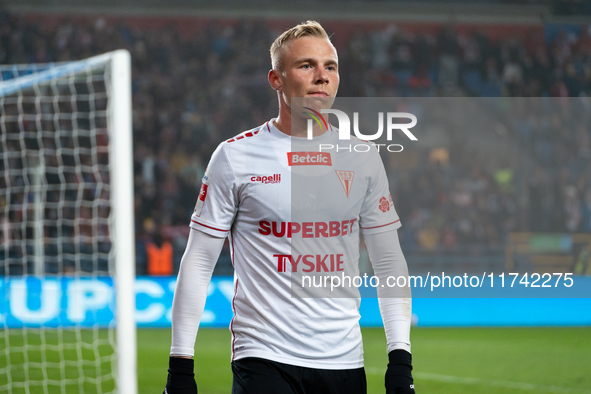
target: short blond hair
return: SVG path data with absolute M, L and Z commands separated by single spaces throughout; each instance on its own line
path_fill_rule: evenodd
M 270 53 L 273 70 L 281 70 L 283 67 L 283 55 L 282 50 L 287 43 L 294 40 L 302 37 L 309 36 L 324 38 L 330 41 L 330 38 L 322 26 L 317 22 L 312 20 L 308 20 L 297 25 L 283 32 L 274 42 L 270 48 Z

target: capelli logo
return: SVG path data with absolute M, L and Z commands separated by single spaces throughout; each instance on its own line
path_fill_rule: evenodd
M 250 178 L 251 182 L 266 184 L 280 183 L 281 181 L 281 174 L 272 174 L 274 175 L 264 176 L 253 176 Z

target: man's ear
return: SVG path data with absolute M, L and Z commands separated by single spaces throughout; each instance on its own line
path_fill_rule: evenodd
M 279 73 L 275 70 L 274 71 L 273 69 L 269 71 L 268 78 L 269 83 L 273 89 L 277 91 L 281 91 L 282 89 L 282 85 L 281 81 L 279 77 Z

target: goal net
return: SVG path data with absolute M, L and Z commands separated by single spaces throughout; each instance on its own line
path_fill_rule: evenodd
M 120 50 L 80 61 L 56 64 L 0 66 L 0 393 L 137 393 L 134 280 L 135 270 L 133 211 L 130 57 L 128 51 Z

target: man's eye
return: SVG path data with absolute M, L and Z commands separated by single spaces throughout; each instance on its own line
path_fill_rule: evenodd
M 302 69 L 303 68 L 307 69 L 311 67 L 310 66 L 309 64 L 306 64 L 302 65 Z

